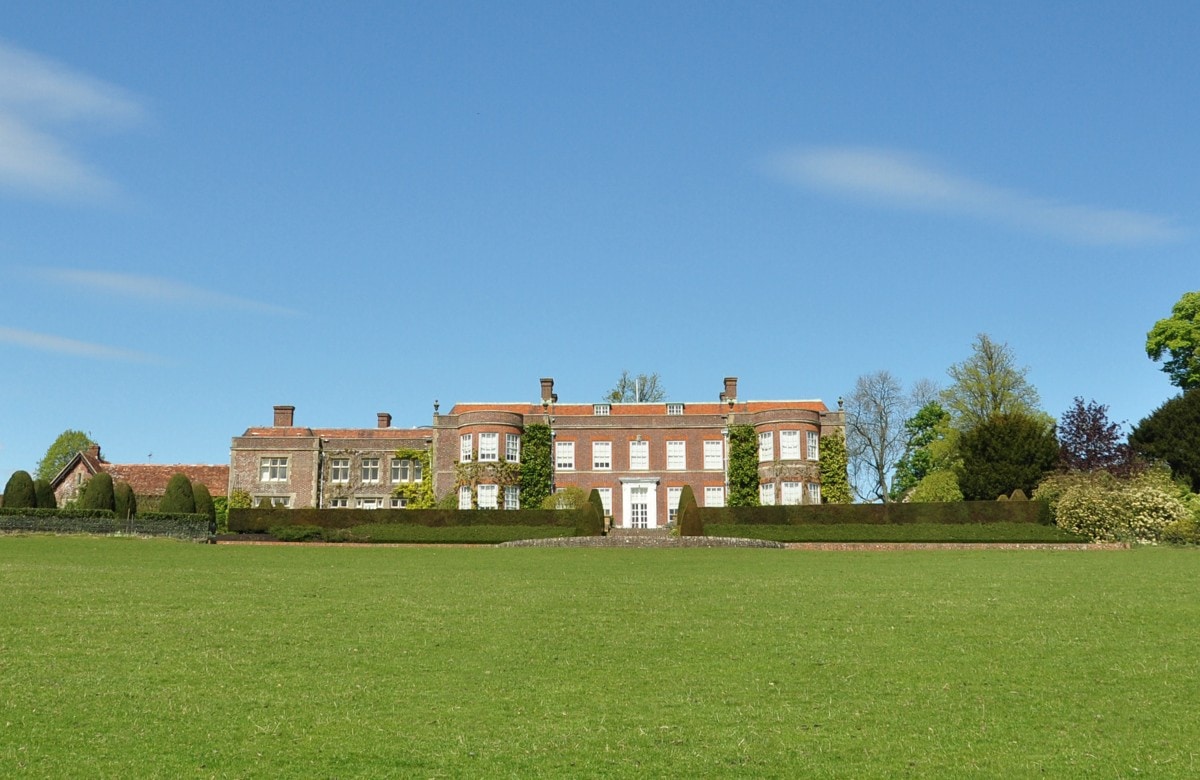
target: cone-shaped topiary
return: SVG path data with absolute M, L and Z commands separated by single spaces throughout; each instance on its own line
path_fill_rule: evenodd
M 593 489 L 584 503 L 578 509 L 581 519 L 576 528 L 576 535 L 583 536 L 600 536 L 603 532 L 603 506 L 597 490 Z
M 216 517 L 216 513 L 215 506 L 210 493 L 206 486 L 201 483 L 195 483 L 192 485 L 195 504 L 195 512 L 199 514 L 203 514 L 209 517 L 210 521 L 215 521 Z
M 115 510 L 114 484 L 111 475 L 105 472 L 98 472 L 88 482 L 79 501 L 79 506 L 84 509 Z
M 3 507 L 8 508 L 36 508 L 36 493 L 33 479 L 27 471 L 15 471 L 9 479 L 4 490 L 4 498 Z
M 681 492 L 677 516 L 678 518 L 680 536 L 704 536 L 703 525 L 699 515 L 699 510 L 691 485 L 685 485 Z
M 115 512 L 118 518 L 125 519 L 134 517 L 137 513 L 137 505 L 135 495 L 131 486 L 126 482 L 121 481 L 114 485 Z
M 42 479 L 38 479 L 34 481 L 37 507 L 40 508 L 53 509 L 57 508 L 57 499 L 49 481 Z
M 176 473 L 171 477 L 159 506 L 159 511 L 165 513 L 196 513 L 196 504 L 192 485 L 187 475 L 180 473 Z
M 606 514 L 601 496 L 598 490 L 594 489 L 589 494 L 588 500 L 595 510 L 600 522 L 601 533 L 603 533 L 604 525 L 604 521 Z
M 1021 488 L 1016 488 L 1010 496 L 1010 500 L 1017 501 L 1024 501 L 1028 500 L 1028 499 L 1025 493 Z

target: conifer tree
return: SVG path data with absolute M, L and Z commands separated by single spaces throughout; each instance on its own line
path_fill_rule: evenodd
M 196 503 L 192 483 L 186 475 L 181 473 L 176 473 L 169 481 L 162 500 L 159 506 L 159 511 L 166 513 L 184 513 L 188 514 L 196 512 Z
M 3 506 L 8 509 L 19 508 L 33 508 L 37 507 L 35 486 L 32 478 L 28 472 L 20 470 L 13 473 L 6 484 L 4 492 L 4 499 Z

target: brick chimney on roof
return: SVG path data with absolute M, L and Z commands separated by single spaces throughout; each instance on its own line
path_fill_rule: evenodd
M 724 380 L 724 391 L 719 398 L 724 401 L 735 401 L 737 398 L 737 377 L 726 377 Z
M 87 456 L 97 462 L 101 461 L 100 452 L 100 445 L 96 444 L 91 444 L 86 450 Z
M 540 380 L 541 386 L 541 399 L 543 403 L 557 402 L 557 395 L 553 392 L 554 384 L 553 378 L 543 378 Z
M 381 429 L 389 428 L 391 427 L 392 417 L 390 413 L 384 412 L 379 412 L 377 415 L 377 427 Z
M 278 405 L 274 407 L 274 427 L 294 427 L 294 413 L 295 407 L 288 405 Z

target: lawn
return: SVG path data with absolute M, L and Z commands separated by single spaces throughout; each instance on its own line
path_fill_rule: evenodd
M 723 549 L 398 548 L 209 546 L 161 540 L 0 536 L 0 777 L 649 777 L 1192 777 L 1200 773 L 1200 651 L 1200 550 L 1157 549 L 1110 552 L 972 551 L 841 552 Z

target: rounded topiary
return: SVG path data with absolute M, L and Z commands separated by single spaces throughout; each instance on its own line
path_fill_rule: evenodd
M 115 510 L 114 484 L 111 475 L 105 472 L 98 472 L 88 482 L 79 501 L 80 509 Z
M 132 488 L 128 483 L 123 481 L 115 484 L 114 488 L 115 512 L 118 518 L 127 519 L 136 516 L 137 512 L 137 507 L 136 498 Z
M 1024 501 L 1028 500 L 1028 499 L 1025 493 L 1021 488 L 1016 488 L 1011 495 L 1010 500 L 1017 501 Z
M 38 508 L 54 509 L 57 508 L 57 499 L 49 480 L 38 479 L 34 481 L 36 502 Z
M 210 493 L 205 485 L 197 482 L 192 485 L 196 513 L 207 515 L 211 522 L 216 520 L 216 511 L 214 503 Z
M 181 473 L 176 473 L 169 481 L 159 506 L 159 511 L 165 513 L 181 513 L 190 514 L 196 512 L 196 503 L 192 483 L 186 475 Z
M 31 475 L 25 471 L 17 471 L 12 474 L 7 483 L 4 492 L 4 499 L 3 506 L 10 509 L 15 508 L 33 508 L 37 507 L 35 486 Z

